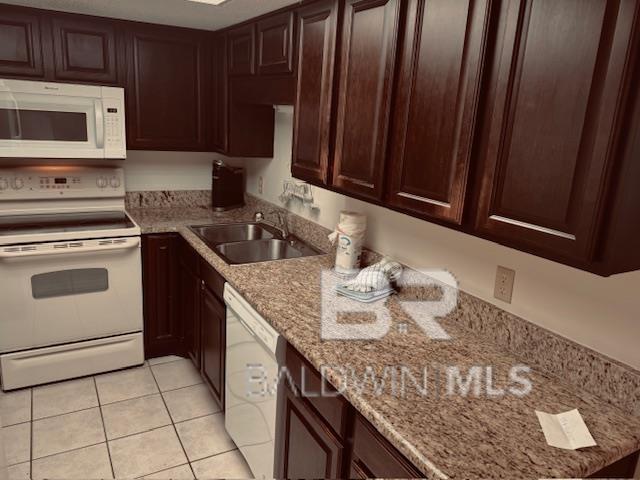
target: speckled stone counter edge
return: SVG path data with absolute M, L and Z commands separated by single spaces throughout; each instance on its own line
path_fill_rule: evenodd
M 533 366 L 579 389 L 588 391 L 626 412 L 640 417 L 640 371 L 554 333 L 469 294 L 461 291 L 456 317 L 462 325 L 484 339 L 492 342 Z M 210 205 L 210 191 L 185 191 L 127 192 L 127 208 L 161 208 L 184 207 L 205 208 Z M 314 222 L 301 217 L 283 208 L 247 194 L 247 206 L 260 210 L 279 210 L 286 214 L 291 233 L 307 241 L 317 248 L 329 252 L 332 248 L 326 237 L 330 231 Z M 153 225 L 142 224 L 143 232 L 157 232 Z M 176 218 L 175 230 L 184 221 Z M 167 217 L 171 218 L 171 212 L 167 211 Z

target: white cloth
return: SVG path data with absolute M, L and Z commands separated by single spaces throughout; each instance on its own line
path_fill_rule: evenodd
M 380 262 L 365 268 L 353 279 L 346 282 L 341 285 L 344 289 L 355 292 L 365 293 L 372 292 L 381 292 L 391 288 L 391 282 L 397 281 L 400 277 L 402 273 L 402 265 L 385 256 Z

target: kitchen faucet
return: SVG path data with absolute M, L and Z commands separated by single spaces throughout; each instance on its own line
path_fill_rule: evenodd
M 259 211 L 254 213 L 254 218 L 256 222 L 264 224 L 270 226 L 279 230 L 283 238 L 283 239 L 287 239 L 290 233 L 287 224 L 286 216 L 282 211 L 278 210 L 272 210 L 267 213 L 274 214 L 277 218 L 277 223 L 269 221 L 265 219 L 265 214 Z

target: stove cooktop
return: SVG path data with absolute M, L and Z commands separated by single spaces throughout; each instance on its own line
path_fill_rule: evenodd
M 56 233 L 79 232 L 134 228 L 134 224 L 124 211 L 113 211 L 111 212 L 69 213 L 57 214 L 23 215 L 0 217 L 0 236 Z
M 37 243 L 53 241 L 140 235 L 139 228 L 124 211 L 97 211 L 95 212 L 83 212 L 0 216 L 0 244 L 6 245 L 17 243 Z

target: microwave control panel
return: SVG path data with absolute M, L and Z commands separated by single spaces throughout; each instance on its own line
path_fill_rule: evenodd
M 123 197 L 125 193 L 124 186 L 124 174 L 123 169 L 67 167 L 27 167 L 19 169 L 0 169 L 0 200 L 30 200 L 67 197 L 75 198 Z
M 126 158 L 126 137 L 124 119 L 124 103 L 122 98 L 103 98 L 104 135 L 104 142 L 105 158 Z

